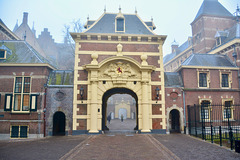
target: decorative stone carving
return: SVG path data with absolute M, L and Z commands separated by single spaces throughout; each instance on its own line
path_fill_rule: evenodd
M 65 93 L 63 93 L 63 92 L 59 90 L 60 91 L 56 92 L 55 96 L 54 94 L 54 99 L 58 101 L 61 101 L 65 99 Z
M 92 59 L 91 64 L 98 64 L 97 57 L 98 59 L 98 54 L 97 53 L 93 53 L 91 56 Z
M 117 46 L 117 52 L 120 53 L 122 52 L 123 46 L 119 43 Z
M 143 55 L 141 56 L 142 64 L 143 65 L 148 65 L 147 61 L 146 61 L 148 57 L 146 56 L 148 55 Z
M 115 78 L 120 77 L 127 78 L 132 77 L 130 78 L 135 78 L 137 77 L 137 73 L 134 71 L 129 63 L 126 63 L 119 61 L 118 62 L 112 63 L 111 62 L 103 73 L 102 77 L 110 77 L 112 78 L 117 77 Z

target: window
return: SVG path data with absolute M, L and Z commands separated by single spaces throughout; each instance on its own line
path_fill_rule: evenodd
M 116 22 L 117 20 L 117 32 L 123 32 L 124 30 L 124 19 L 122 18 L 117 18 Z
M 6 51 L 2 49 L 0 49 L 0 59 L 6 59 Z
M 29 111 L 30 109 L 30 77 L 16 77 L 15 81 L 14 96 L 13 94 L 14 99 L 13 106 L 13 111 Z
M 28 138 L 28 126 L 11 126 L 10 137 L 13 138 Z
M 208 100 L 203 100 L 201 103 L 201 119 L 204 119 L 207 120 L 205 119 L 209 120 L 210 118 L 210 106 L 211 102 Z
M 227 74 L 222 74 L 222 87 L 229 87 L 229 79 L 228 81 L 229 75 Z
M 216 46 L 222 45 L 221 44 L 221 37 L 217 37 L 216 40 Z
M 228 70 L 221 70 L 219 71 L 220 81 L 220 85 L 218 85 L 222 88 L 231 88 L 232 84 L 231 86 L 232 82 L 232 71 Z
M 199 87 L 207 87 L 207 73 L 199 73 Z
M 233 119 L 233 104 L 232 100 L 226 100 L 225 102 L 224 100 L 224 104 L 223 115 L 224 119 Z

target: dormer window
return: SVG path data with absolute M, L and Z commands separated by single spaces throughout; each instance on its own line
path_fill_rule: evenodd
M 124 24 L 124 18 L 117 18 L 116 21 L 116 31 L 119 32 L 124 32 L 124 27 L 125 29 Z
M 123 14 L 121 13 L 121 9 L 119 6 L 119 12 L 116 17 L 115 20 L 115 32 L 125 32 L 125 18 Z
M 0 49 L 0 59 L 6 59 L 6 50 Z
M 216 46 L 222 45 L 221 44 L 221 37 L 217 37 L 216 40 Z

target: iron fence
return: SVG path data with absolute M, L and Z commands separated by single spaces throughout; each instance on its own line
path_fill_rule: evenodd
M 235 142 L 236 140 L 240 140 L 240 105 L 218 105 L 202 104 L 204 105 L 200 105 L 188 106 L 188 130 L 190 135 L 198 137 L 204 139 L 202 140 L 210 141 L 213 143 L 217 143 L 221 146 L 224 145 L 231 148 L 233 150 L 235 147 Z

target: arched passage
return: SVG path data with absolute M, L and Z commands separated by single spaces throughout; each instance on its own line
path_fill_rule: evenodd
M 65 128 L 66 118 L 64 113 L 59 111 L 55 113 L 53 117 L 53 136 L 60 135 L 65 135 Z
M 180 115 L 178 110 L 177 109 L 173 109 L 172 111 L 171 109 L 170 115 L 170 119 L 169 117 L 170 123 L 170 132 L 173 133 L 179 133 L 180 131 Z
M 102 99 L 102 129 L 103 131 L 108 130 L 109 130 L 107 126 L 107 101 L 109 97 L 115 94 L 128 94 L 130 95 L 135 99 L 136 103 L 136 114 L 135 112 L 136 118 L 136 124 L 135 128 L 132 129 L 137 130 L 138 130 L 138 102 L 137 104 L 138 100 L 137 96 L 132 90 L 125 88 L 115 88 L 111 89 L 105 92 Z

